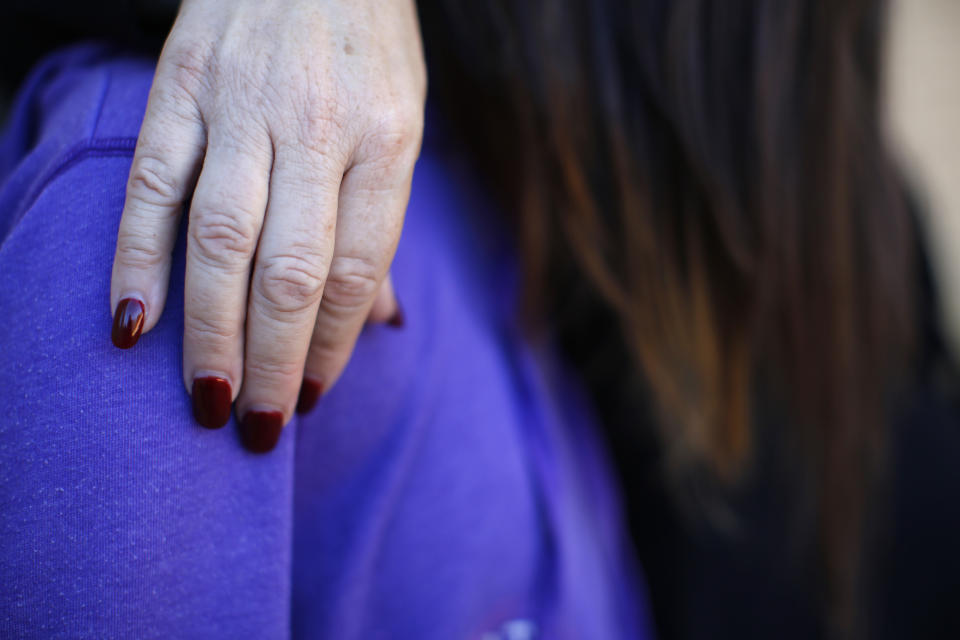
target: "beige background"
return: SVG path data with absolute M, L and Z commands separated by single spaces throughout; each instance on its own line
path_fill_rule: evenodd
M 893 0 L 891 8 L 888 55 L 888 125 L 893 143 L 915 185 L 920 188 L 925 217 L 926 234 L 942 298 L 945 323 L 955 355 L 960 354 L 960 0 Z

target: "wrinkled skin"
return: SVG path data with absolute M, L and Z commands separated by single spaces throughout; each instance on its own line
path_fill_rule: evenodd
M 183 375 L 188 391 L 195 377 L 214 376 L 228 379 L 238 417 L 251 409 L 283 412 L 284 423 L 291 418 L 304 375 L 328 389 L 342 372 L 364 323 L 394 318 L 397 307 L 388 273 L 401 229 L 423 128 L 426 76 L 415 6 L 411 0 L 331 2 L 320 0 L 185 0 L 161 55 L 129 178 L 112 274 L 111 309 L 127 298 L 139 299 L 144 305 L 143 332 L 155 326 L 163 309 L 180 214 L 189 203 L 186 276 Z

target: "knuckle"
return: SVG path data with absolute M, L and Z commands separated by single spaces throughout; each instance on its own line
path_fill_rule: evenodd
M 374 297 L 379 287 L 381 276 L 380 270 L 374 262 L 366 258 L 343 256 L 336 256 L 332 261 L 323 300 L 325 305 L 329 311 L 335 312 L 339 310 L 349 312 L 366 306 Z
M 298 141 L 303 143 L 309 149 L 326 154 L 342 146 L 346 133 L 346 128 L 341 125 L 342 119 L 340 115 L 341 108 L 336 100 L 319 100 L 310 105 L 305 111 L 303 117 L 299 118 L 299 133 Z
M 235 321 L 231 321 L 226 318 L 208 314 L 201 315 L 189 312 L 185 313 L 184 324 L 185 334 L 192 339 L 206 344 L 227 343 L 231 344 L 241 335 L 242 329 L 240 324 Z
M 275 358 L 256 357 L 258 358 L 247 358 L 245 365 L 245 377 L 248 381 L 257 380 L 283 378 L 300 378 L 302 375 L 302 365 L 298 362 L 283 361 Z
M 297 252 L 274 256 L 264 259 L 260 268 L 259 291 L 272 310 L 281 314 L 298 312 L 306 309 L 319 300 L 324 288 L 324 262 L 320 253 L 315 250 L 301 247 Z
M 191 40 L 179 41 L 173 46 L 165 61 L 169 67 L 170 78 L 174 86 L 181 88 L 190 95 L 195 95 L 200 88 L 206 85 L 214 58 L 212 44 L 199 39 Z
M 184 195 L 183 188 L 174 177 L 174 172 L 168 161 L 163 158 L 161 154 L 149 152 L 138 154 L 132 165 L 128 185 L 128 196 L 132 198 L 151 205 L 163 207 L 174 206 L 182 202 Z
M 399 104 L 384 109 L 375 119 L 370 133 L 364 142 L 367 149 L 367 153 L 374 157 L 393 157 L 404 154 L 419 146 L 422 137 L 423 123 L 422 111 L 410 106 Z
M 329 373 L 343 357 L 341 352 L 344 350 L 344 346 L 332 336 L 317 332 L 313 338 L 307 356 L 307 365 L 312 371 Z M 322 378 L 329 380 L 330 375 L 324 375 Z
M 201 207 L 191 213 L 190 238 L 197 256 L 210 266 L 219 267 L 242 264 L 244 268 L 255 251 L 257 242 L 257 231 L 254 216 L 249 212 L 226 213 L 211 208 Z
M 159 249 L 145 237 L 132 234 L 123 234 L 118 241 L 115 260 L 121 267 L 137 269 L 153 269 L 162 265 L 170 257 L 167 253 Z
M 297 124 L 289 128 L 289 133 L 294 136 L 289 142 L 327 148 L 344 136 L 349 120 L 348 103 L 344 98 L 342 90 L 336 84 L 314 78 L 295 75 L 296 76 L 275 78 L 265 88 L 275 94 L 274 107 L 280 110 L 274 115 L 281 117 L 288 117 Z

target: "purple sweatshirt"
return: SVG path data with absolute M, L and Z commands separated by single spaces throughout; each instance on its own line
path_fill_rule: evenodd
M 406 328 L 373 327 L 363 331 L 346 373 L 312 413 L 293 419 L 270 455 L 249 454 L 241 447 L 234 423 L 212 432 L 195 425 L 181 375 L 184 233 L 175 251 L 169 298 L 158 326 L 127 352 L 110 344 L 109 281 L 125 184 L 153 72 L 152 63 L 96 46 L 80 46 L 53 55 L 36 68 L 14 105 L 8 130 L 0 142 L 0 582 L 0 638 L 383 638 L 496 640 L 646 638 L 650 627 L 643 590 L 627 539 L 607 458 L 583 392 L 547 342 L 536 344 L 522 334 L 515 320 L 515 266 L 509 243 L 456 148 L 430 127 L 415 175 L 408 215 L 392 272 L 407 318 Z

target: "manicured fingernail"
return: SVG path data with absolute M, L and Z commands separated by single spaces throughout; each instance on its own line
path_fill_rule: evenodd
M 302 414 L 311 411 L 316 404 L 323 391 L 323 387 L 320 383 L 308 378 L 304 378 L 300 389 L 296 411 L 297 413 Z
M 114 345 L 121 349 L 128 349 L 135 345 L 141 334 L 144 321 L 144 305 L 140 300 L 133 298 L 125 298 L 119 302 L 114 317 L 111 337 Z
M 283 426 L 283 413 L 279 411 L 261 411 L 251 410 L 244 415 L 240 425 L 241 437 L 244 446 L 250 451 L 256 453 L 265 453 L 273 450 L 279 439 Z
M 231 387 L 229 382 L 222 377 L 195 377 L 192 387 L 192 398 L 194 418 L 198 423 L 207 428 L 214 429 L 222 427 L 229 421 L 231 408 Z
M 387 325 L 394 328 L 400 328 L 404 327 L 405 323 L 405 315 L 401 306 L 398 299 L 397 303 L 397 307 L 392 317 L 387 321 Z

